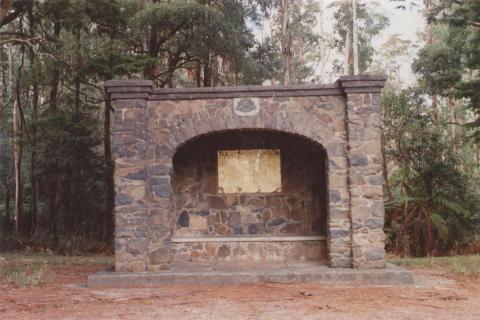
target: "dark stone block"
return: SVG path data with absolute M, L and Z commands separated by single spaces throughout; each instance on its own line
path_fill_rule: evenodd
M 252 224 L 248 225 L 248 233 L 249 235 L 264 234 L 265 232 L 265 225 L 260 223 L 258 224 Z
M 337 190 L 330 190 L 329 194 L 331 195 L 329 197 L 330 203 L 337 203 L 341 201 L 341 195 L 339 191 Z
M 368 165 L 368 159 L 366 155 L 360 154 L 354 154 L 349 157 L 351 167 L 352 166 L 364 166 Z
M 243 229 L 240 227 L 234 227 L 230 228 L 232 229 L 234 235 L 243 235 Z
M 383 176 L 379 175 L 374 175 L 376 176 L 371 176 L 367 178 L 367 181 L 372 185 L 383 185 L 384 181 L 384 180 Z
M 140 170 L 140 171 L 133 173 L 128 174 L 125 178 L 127 179 L 136 180 L 144 180 L 146 176 L 145 171 L 146 170 Z
M 115 239 L 114 244 L 115 251 L 119 251 L 122 247 L 122 244 L 117 240 L 119 239 Z
M 117 193 L 115 197 L 115 203 L 118 205 L 124 205 L 131 204 L 133 201 L 133 197 L 132 199 L 129 195 L 121 193 Z
M 382 218 L 368 218 L 366 221 L 365 225 L 370 229 L 379 229 L 383 228 L 384 224 L 384 219 Z
M 150 175 L 159 176 L 166 175 L 170 173 L 170 167 L 162 165 L 153 165 L 155 166 L 151 166 L 148 168 L 148 172 Z
M 116 158 L 127 158 L 132 157 L 136 154 L 135 153 L 132 149 L 128 147 L 118 146 L 114 146 L 113 148 L 112 146 L 112 151 L 116 156 Z
M 133 147 L 138 155 L 142 156 L 142 158 L 143 158 L 147 150 L 147 143 L 145 142 L 142 142 L 135 144 Z
M 171 193 L 169 184 L 159 184 L 161 185 L 156 185 L 152 187 L 152 189 L 155 195 L 160 198 L 165 198 L 169 197 Z
M 146 242 L 144 238 L 137 238 L 132 241 L 128 242 L 127 247 L 127 252 L 128 252 L 133 255 L 137 255 L 142 253 L 145 252 L 146 246 Z
M 199 211 L 195 211 L 194 214 L 199 216 L 206 217 L 211 213 L 207 210 L 201 210 Z
M 241 227 L 241 219 L 240 212 L 230 212 L 228 218 L 228 225 L 231 227 Z
M 150 182 L 151 187 L 155 195 L 160 198 L 165 198 L 169 197 L 171 193 L 170 182 L 170 177 L 168 176 L 162 176 L 164 177 L 156 178 L 151 178 L 149 182 Z
M 228 257 L 231 253 L 230 247 L 225 244 L 223 244 L 218 248 L 217 255 L 218 258 L 223 258 L 221 259 Z
M 384 250 L 380 249 L 374 249 L 367 251 L 365 254 L 366 259 L 372 261 L 378 260 L 382 260 L 385 258 L 385 254 Z
M 348 236 L 349 235 L 349 231 L 344 229 L 331 229 L 330 232 L 330 236 L 332 239 L 335 238 L 343 238 Z
M 164 263 L 170 261 L 170 248 L 166 246 L 167 247 L 162 247 L 156 250 L 152 251 L 149 255 L 150 263 L 154 265 Z
M 184 210 L 185 211 L 182 211 L 178 218 L 177 225 L 180 227 L 189 227 L 189 216 L 188 212 Z
M 284 224 L 286 221 L 286 219 L 282 218 L 278 218 L 274 219 L 268 223 L 268 226 L 271 227 L 278 226 Z

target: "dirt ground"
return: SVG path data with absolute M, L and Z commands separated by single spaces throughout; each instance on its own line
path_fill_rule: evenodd
M 0 282 L 0 319 L 193 319 L 197 320 L 232 319 L 376 319 L 480 319 L 480 278 L 455 274 L 444 270 L 412 269 L 416 277 L 417 284 L 412 287 L 367 286 L 359 284 L 342 285 L 308 284 L 281 284 L 271 283 L 255 285 L 233 286 L 166 286 L 153 289 L 87 289 L 85 286 L 87 274 L 100 270 L 98 266 L 59 266 L 48 270 L 49 281 L 39 286 L 22 288 L 10 283 Z

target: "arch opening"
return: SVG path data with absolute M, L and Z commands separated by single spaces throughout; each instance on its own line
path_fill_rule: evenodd
M 307 138 L 297 135 L 278 131 L 241 129 L 217 132 L 193 138 L 178 148 L 173 158 L 173 172 L 171 176 L 174 223 L 173 231 L 174 259 L 203 260 L 282 260 L 286 259 L 305 260 L 326 260 L 326 230 L 328 206 L 328 192 L 327 153 L 321 145 Z M 241 188 L 233 192 L 224 192 L 219 177 L 219 151 L 246 151 L 275 150 L 279 153 L 279 174 L 281 189 L 256 192 L 242 192 Z M 260 170 L 275 173 L 268 163 Z M 256 175 L 269 174 L 262 171 Z M 252 173 L 242 172 L 240 176 Z

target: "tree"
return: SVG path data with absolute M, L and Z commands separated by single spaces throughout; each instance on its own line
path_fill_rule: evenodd
M 268 67 L 268 79 L 275 83 L 279 82 L 283 84 L 295 84 L 318 81 L 314 75 L 316 66 L 320 62 L 323 42 L 321 36 L 314 28 L 318 23 L 318 17 L 320 13 L 320 7 L 318 2 L 311 0 L 283 0 L 278 2 L 273 0 L 274 5 L 278 4 L 278 11 L 274 11 L 274 26 L 271 35 L 264 40 L 262 44 L 258 47 L 262 49 L 262 53 L 269 56 L 260 57 L 257 50 L 254 56 L 262 61 L 271 61 L 272 65 Z M 278 67 L 278 61 L 282 63 Z
M 389 23 L 388 17 L 377 11 L 378 3 L 374 2 L 362 3 L 358 0 L 355 6 L 348 6 L 352 2 L 336 1 L 329 6 L 336 9 L 334 14 L 337 37 L 333 42 L 331 46 L 341 53 L 345 53 L 345 59 L 343 64 L 337 60 L 335 62 L 335 68 L 338 73 L 354 74 L 354 47 L 358 48 L 358 73 L 366 73 L 373 60 L 374 49 L 372 46 L 372 39 L 380 33 Z M 353 28 L 357 30 L 356 34 L 358 45 L 353 45 Z M 355 8 L 356 16 L 355 23 L 353 23 L 353 8 Z M 345 70 L 345 65 L 350 66 L 350 70 Z M 349 34 L 348 30 L 352 30 Z
M 462 37 L 457 42 L 464 40 L 464 44 L 461 49 L 456 51 L 459 58 L 464 62 L 468 72 L 464 72 L 461 78 L 456 80 L 454 93 L 457 98 L 464 98 L 469 101 L 468 106 L 473 112 L 475 116 L 467 126 L 472 130 L 472 136 L 476 143 L 476 148 L 477 172 L 480 173 L 480 78 L 479 74 L 480 68 L 480 52 L 478 45 L 480 38 L 480 2 L 473 0 L 459 1 L 454 1 L 440 0 L 432 10 L 430 16 L 431 20 L 447 24 L 454 30 L 462 30 L 456 33 Z
M 395 163 L 393 173 L 389 175 L 388 187 L 390 197 L 386 204 L 386 229 L 389 240 L 389 247 L 399 253 L 406 255 L 423 256 L 429 254 L 445 254 L 451 250 L 469 243 L 474 239 L 473 222 L 480 207 L 480 198 L 468 176 L 459 170 L 458 159 L 455 155 L 448 140 L 437 130 L 428 113 L 428 105 L 422 100 L 422 95 L 414 91 L 403 91 L 396 94 L 392 87 L 384 91 L 382 100 L 383 112 L 383 131 L 385 142 L 387 160 Z
M 71 252 L 78 250 L 101 249 L 111 245 L 113 230 L 113 164 L 110 137 L 110 118 L 112 110 L 109 98 L 103 90 L 102 81 L 115 78 L 138 77 L 146 74 L 161 86 L 204 86 L 228 84 L 262 83 L 266 75 L 266 66 L 259 67 L 262 60 L 269 55 L 255 40 L 250 26 L 257 23 L 266 13 L 267 4 L 262 1 L 241 2 L 235 1 L 151 1 L 71 0 L 39 1 L 19 0 L 13 2 L 0 25 L 5 25 L 0 30 L 0 170 L 0 215 L 5 216 L 5 233 L 14 237 L 5 244 L 13 247 L 20 244 L 14 239 L 21 238 L 23 244 L 46 247 L 61 252 Z M 11 215 L 18 223 L 11 229 Z

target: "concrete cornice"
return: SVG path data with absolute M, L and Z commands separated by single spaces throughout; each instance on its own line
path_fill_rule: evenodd
M 333 84 L 316 84 L 302 85 L 280 86 L 243 86 L 221 87 L 183 88 L 153 88 L 153 82 L 149 80 L 137 79 L 139 80 L 110 80 L 105 82 L 106 91 L 111 94 L 112 100 L 144 99 L 149 100 L 183 100 L 206 99 L 232 98 L 245 97 L 288 97 L 311 96 L 339 96 L 351 93 L 380 93 L 386 80 L 386 76 L 367 75 L 369 76 L 343 76 Z

